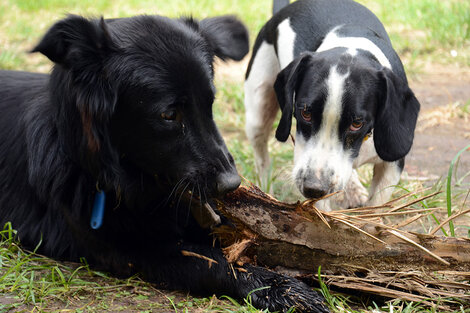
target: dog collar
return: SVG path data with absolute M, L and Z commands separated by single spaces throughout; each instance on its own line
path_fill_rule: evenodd
M 371 131 L 367 133 L 363 139 L 363 142 L 367 141 L 372 135 L 372 129 Z
M 92 211 L 90 223 L 92 229 L 99 229 L 101 226 L 103 221 L 105 205 L 106 196 L 104 191 L 98 189 L 95 195 Z

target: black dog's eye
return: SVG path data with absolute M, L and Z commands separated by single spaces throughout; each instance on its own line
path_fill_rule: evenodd
M 304 120 L 308 122 L 310 122 L 312 118 L 312 116 L 311 112 L 307 111 L 306 107 L 305 109 L 304 107 L 301 111 L 301 115 Z
M 175 110 L 171 110 L 161 113 L 161 115 L 162 119 L 167 120 L 176 120 L 177 116 L 177 111 Z
M 363 127 L 364 123 L 362 120 L 357 120 L 352 122 L 349 128 L 352 131 L 357 131 L 361 129 Z

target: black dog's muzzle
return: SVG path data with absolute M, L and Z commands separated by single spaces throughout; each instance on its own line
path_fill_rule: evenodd
M 230 171 L 223 172 L 217 175 L 216 180 L 216 189 L 219 196 L 222 196 L 238 188 L 241 182 L 240 176 L 238 174 L 234 166 L 233 166 Z

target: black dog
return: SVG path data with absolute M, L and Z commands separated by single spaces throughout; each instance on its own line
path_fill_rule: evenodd
M 266 178 L 269 165 L 267 142 L 279 105 L 283 113 L 276 133 L 277 140 L 286 141 L 289 137 L 293 115 L 298 120 L 295 144 L 293 177 L 298 188 L 306 198 L 317 198 L 339 190 L 346 190 L 342 200 L 335 196 L 336 204 L 344 208 L 366 204 L 377 205 L 388 201 L 393 191 L 390 187 L 398 184 L 404 164 L 404 158 L 411 148 L 420 105 L 408 85 L 404 69 L 382 24 L 373 13 L 363 6 L 350 0 L 299 0 L 279 11 L 261 30 L 257 38 L 245 81 L 246 132 L 254 148 L 256 165 L 263 182 Z M 368 199 L 367 192 L 358 179 L 354 169 L 365 163 L 374 163 L 374 174 Z M 329 205 L 322 201 L 324 209 L 330 209 Z
M 214 56 L 239 60 L 248 52 L 248 33 L 240 21 L 228 16 L 205 19 L 199 22 L 189 18 L 174 20 L 157 16 L 147 16 L 110 20 L 90 20 L 77 16 L 69 16 L 52 27 L 35 49 L 56 63 L 51 75 L 4 71 L 0 73 L 0 222 L 11 221 L 23 245 L 33 249 L 42 237 L 39 252 L 58 259 L 76 260 L 83 256 L 94 266 L 123 276 L 141 272 L 145 278 L 165 288 L 187 290 L 200 295 L 214 294 L 243 298 L 254 289 L 267 286 L 271 288 L 253 293 L 253 304 L 273 310 L 283 310 L 295 304 L 300 310 L 325 312 L 321 298 L 306 285 L 294 279 L 252 266 L 232 270 L 219 247 L 214 247 L 208 230 L 199 227 L 182 198 L 204 203 L 238 187 L 240 181 L 234 163 L 212 118 L 212 104 L 214 100 L 213 65 Z M 217 262 L 210 265 L 206 260 L 188 255 L 184 251 L 207 257 Z

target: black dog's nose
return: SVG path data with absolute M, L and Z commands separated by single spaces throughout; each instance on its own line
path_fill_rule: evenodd
M 240 176 L 235 172 L 223 172 L 217 176 L 216 183 L 217 181 L 217 191 L 219 195 L 224 195 L 236 189 L 237 189 L 241 182 Z
M 307 198 L 312 199 L 318 199 L 326 195 L 327 191 L 321 184 L 317 183 L 312 183 L 304 182 L 304 183 L 303 187 L 301 191 L 303 195 Z

